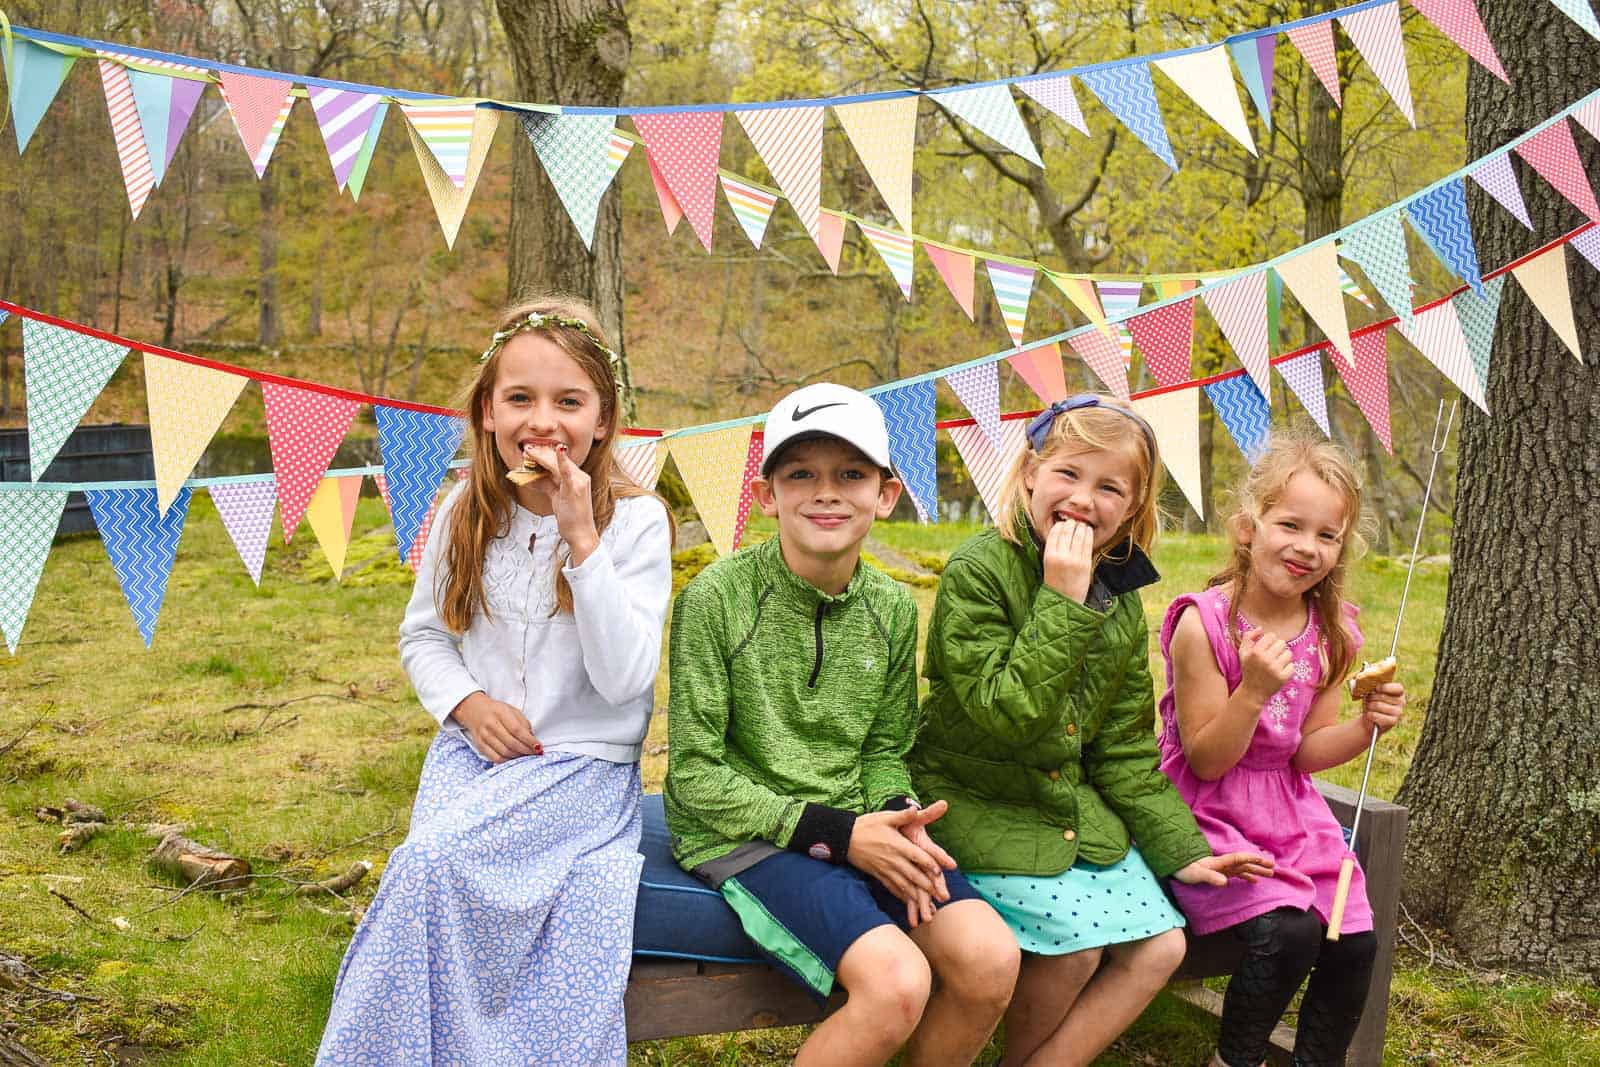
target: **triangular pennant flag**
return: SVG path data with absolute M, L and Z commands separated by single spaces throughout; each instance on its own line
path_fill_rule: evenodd
M 1131 367 L 1133 339 L 1126 321 L 1138 307 L 1142 293 L 1142 281 L 1102 280 L 1096 282 L 1100 302 L 1121 346 L 1125 368 Z
M 1339 16 L 1339 22 L 1399 109 L 1414 128 L 1415 122 L 1397 1 Z
M 75 58 L 23 39 L 8 35 L 4 47 L 0 47 L 0 54 L 4 54 L 13 126 L 18 145 L 19 155 L 24 152 L 37 126 L 64 82 Z
M 1258 112 L 1267 130 L 1272 128 L 1273 81 L 1277 35 L 1271 31 L 1255 37 L 1230 40 L 1227 45 Z
M 405 561 L 415 575 L 419 572 L 430 531 L 440 503 L 443 498 L 437 494 L 432 501 L 408 552 L 404 556 Z M 391 507 L 386 478 L 381 474 L 376 474 L 374 478 L 387 509 Z M 465 480 L 459 476 L 457 480 Z
M 1258 270 L 1219 285 L 1208 286 L 1199 291 L 1204 304 L 1264 397 L 1270 389 L 1266 270 Z
M 1511 269 L 1512 273 L 1525 292 L 1555 333 L 1579 362 L 1583 362 L 1580 343 L 1573 316 L 1563 245 L 1558 245 Z
M 1001 494 L 1006 478 L 1026 443 L 1026 419 L 1005 419 L 1002 424 L 1002 445 L 993 446 L 978 425 L 951 426 L 949 433 L 985 508 L 996 524 L 1010 521 L 1011 516 L 1001 516 Z
M 1021 346 L 1035 274 L 1034 268 L 988 260 L 986 266 L 992 289 L 1002 312 L 1003 320 L 1015 346 Z
M 1330 345 L 1319 348 L 1334 365 L 1342 381 L 1388 454 L 1393 455 L 1389 411 L 1386 344 L 1387 328 L 1361 331 L 1351 337 L 1356 359 L 1348 360 Z
M 1458 318 L 1467 342 L 1476 377 L 1487 393 L 1493 343 L 1505 280 L 1505 276 L 1501 275 L 1485 281 L 1481 297 L 1469 291 L 1458 294 L 1454 299 Z
M 61 447 L 128 353 L 127 347 L 28 318 L 23 321 L 24 367 L 31 480 L 38 482 Z
M 478 108 L 473 104 L 457 102 L 434 104 L 417 102 L 401 105 L 401 109 L 413 130 L 427 147 L 442 171 L 457 190 L 465 189 Z
M 1342 101 L 1336 52 L 1333 37 L 1333 24 L 1330 17 L 1288 28 L 1284 31 L 1331 97 L 1336 105 L 1342 106 Z
M 672 454 L 687 490 L 710 540 L 721 556 L 734 550 L 738 502 L 741 495 L 743 472 L 747 464 L 752 428 L 747 424 L 695 435 L 690 443 L 688 439 L 675 440 L 674 445 L 688 443 L 689 447 L 673 447 Z
M 521 126 L 530 140 L 551 183 L 588 249 L 593 251 L 593 238 L 600 203 L 617 170 L 611 158 L 615 121 L 612 115 L 571 115 L 528 113 L 520 117 Z
M 777 200 L 775 195 L 762 189 L 726 175 L 719 176 L 724 193 L 735 216 L 744 231 L 757 249 L 761 247 L 764 234 Z
M 619 466 L 635 484 L 645 489 L 654 490 L 657 484 L 662 466 L 666 457 L 665 450 L 658 449 L 656 438 L 643 438 L 620 444 L 613 452 Z
M 1043 162 L 1023 122 L 1006 84 L 987 84 L 961 89 L 934 92 L 929 95 L 950 113 L 968 123 L 1012 152 L 1038 167 L 1043 167 Z
M 331 394 L 263 381 L 261 386 L 285 543 L 289 542 L 360 406 L 359 402 Z
M 813 240 L 820 243 L 820 197 L 822 152 L 825 109 L 821 106 L 797 106 L 737 110 L 735 114 L 764 164 L 798 216 L 803 227 Z
M 128 68 L 126 69 L 155 183 L 159 187 L 174 155 L 190 117 L 210 79 L 188 78 Z M 146 66 L 192 75 L 206 75 L 204 68 L 161 60 L 103 52 L 101 54 L 112 58 L 132 60 Z
M 897 389 L 875 394 L 873 398 L 883 412 L 889 435 L 890 453 L 893 466 L 909 493 L 920 520 L 925 523 L 937 521 L 939 516 L 936 465 L 935 418 L 935 384 L 931 379 L 912 383 Z
M 1325 436 L 1331 436 L 1320 356 L 1320 349 L 1315 349 L 1302 355 L 1275 365 L 1280 375 Z
M 1403 223 L 1398 213 L 1391 213 L 1373 217 L 1349 229 L 1339 252 L 1359 266 L 1392 311 L 1406 324 L 1412 317 L 1412 285 Z
M 1016 87 L 1083 134 L 1088 135 L 1089 131 L 1083 116 L 1068 74 L 1058 74 L 1044 77 L 1027 79 L 1016 83 Z
M 720 111 L 634 114 L 632 118 L 651 159 L 705 249 L 709 252 L 712 245 L 718 163 L 723 117 Z
M 436 495 L 448 464 L 459 447 L 465 426 L 458 416 L 416 411 L 381 404 L 375 406 L 380 451 L 391 500 L 390 509 L 400 557 L 405 558 Z
M 1064 369 L 1059 343 L 1049 342 L 1007 357 L 1007 361 L 1044 403 L 1049 404 L 1065 398 L 1067 394 Z
M 1411 0 L 1412 6 L 1478 63 L 1508 85 L 1510 80 L 1503 68 L 1479 15 L 1475 0 Z
M 652 182 L 669 236 L 675 233 L 676 227 L 684 215 L 683 210 L 672 193 L 653 158 L 646 151 L 646 158 Z
M 0 493 L 0 543 L 7 547 L 0 555 L 0 628 L 10 653 L 15 652 L 68 497 L 66 490 L 25 490 Z
M 305 516 L 329 565 L 336 583 L 341 580 L 357 502 L 359 497 L 361 476 L 323 477 L 308 503 Z M 404 551 L 400 558 L 405 559 Z
M 311 104 L 327 150 L 338 189 L 343 192 L 364 145 L 376 111 L 381 102 L 380 95 L 311 85 L 308 89 Z
M 752 432 L 744 466 L 736 511 L 732 545 L 735 551 L 740 547 L 753 501 L 752 480 L 759 475 L 764 453 L 764 436 L 760 431 Z
M 122 64 L 101 57 L 98 63 L 115 145 L 132 215 L 136 220 L 156 183 L 155 173 L 127 69 Z
M 1339 271 L 1339 281 L 1341 292 L 1346 296 L 1350 297 L 1370 310 L 1374 310 L 1374 306 L 1371 300 L 1341 264 Z M 1344 254 L 1341 246 L 1340 255 Z
M 858 222 L 859 229 L 887 266 L 907 301 L 912 300 L 913 268 L 913 242 L 910 235 L 882 229 Z
M 1413 226 L 1441 262 L 1476 290 L 1481 293 L 1482 281 L 1477 254 L 1467 214 L 1464 184 L 1458 180 L 1452 180 L 1434 190 L 1420 194 L 1407 203 L 1405 211 Z
M 494 138 L 500 112 L 489 108 L 478 108 L 474 114 L 464 183 L 459 188 L 444 171 L 411 122 L 406 122 L 406 128 L 448 246 L 452 248 L 471 196 Z
M 835 116 L 886 204 L 903 231 L 912 233 L 912 170 L 918 97 L 910 95 L 835 106 Z
M 843 245 L 845 226 L 845 220 L 840 216 L 831 212 L 823 211 L 820 218 L 818 247 L 833 274 L 838 274 Z
M 1593 137 L 1600 140 L 1600 98 L 1586 98 L 1583 102 L 1573 107 L 1569 116 Z
M 170 105 L 165 146 L 165 158 L 157 172 L 158 185 L 164 176 L 165 170 L 171 163 L 192 115 L 209 83 L 205 80 L 172 78 L 170 89 Z M 182 67 L 188 71 L 200 73 L 200 67 Z
M 292 82 L 275 77 L 219 71 L 217 75 L 222 94 L 258 178 L 263 175 L 273 150 L 284 127 L 294 99 Z
M 234 545 L 254 584 L 259 587 L 276 501 L 276 482 L 270 476 L 264 479 L 233 483 L 215 484 L 209 487 L 211 498 Z
M 992 361 L 945 374 L 944 378 L 993 445 L 998 448 L 1001 443 L 1001 428 L 998 385 L 998 365 Z
M 1109 336 L 1112 332 L 1107 322 L 1092 281 L 1086 277 L 1061 275 L 1046 271 L 1050 279 L 1085 317 L 1103 333 Z
M 1287 287 L 1336 348 L 1348 355 L 1352 352 L 1345 306 L 1338 281 L 1337 248 L 1331 240 L 1304 250 L 1279 263 L 1275 269 Z
M 1575 237 L 1569 242 L 1574 249 L 1580 252 L 1596 270 L 1600 272 L 1600 226 L 1586 230 Z M 0 322 L 5 321 L 0 317 Z
M 1491 156 L 1469 173 L 1470 177 L 1527 228 L 1531 230 L 1533 226 L 1511 164 L 1509 152 L 1502 152 Z
M 1264 396 L 1247 375 L 1237 375 L 1206 384 L 1203 387 L 1215 410 L 1237 446 L 1252 466 L 1259 460 L 1270 439 L 1270 410 Z
M 1198 416 L 1199 390 L 1184 388 L 1133 399 L 1130 404 L 1152 428 L 1162 463 L 1198 515 L 1205 516 L 1202 488 Z
M 1123 61 L 1113 65 L 1082 72 L 1079 77 L 1107 109 L 1111 111 L 1139 140 L 1174 171 L 1177 167 L 1156 98 L 1148 64 L 1136 61 Z
M 379 103 L 374 111 L 367 131 L 352 166 L 345 187 L 354 200 L 359 200 L 389 106 L 387 100 Z
M 1201 51 L 1184 53 L 1155 61 L 1155 66 L 1165 74 L 1204 111 L 1253 155 L 1258 154 L 1235 89 L 1226 49 L 1222 45 Z
M 1600 208 L 1579 157 L 1570 127 L 1562 118 L 1516 146 L 1516 150 L 1542 177 L 1592 221 L 1600 222 Z
M 925 242 L 922 247 L 935 266 L 950 292 L 970 320 L 975 318 L 974 296 L 975 286 L 975 260 L 971 255 Z
M 249 380 L 245 376 L 144 352 L 143 360 L 151 441 L 159 511 L 164 515 Z
M 1146 365 L 1157 382 L 1165 387 L 1189 382 L 1192 372 L 1192 350 L 1194 326 L 1194 301 L 1190 299 L 1166 305 L 1133 317 L 1127 324 Z
M 1445 301 L 1416 313 L 1412 319 L 1398 323 L 1399 332 L 1409 341 L 1470 400 L 1487 413 L 1483 383 L 1478 379 L 1464 333 L 1452 301 Z
M 1589 0 L 1550 0 L 1556 7 L 1592 36 L 1600 40 L 1600 22 L 1597 21 Z
M 146 647 L 151 645 L 192 493 L 186 486 L 163 515 L 158 510 L 155 488 L 127 488 L 85 491 L 86 497 L 101 538 Z
M 1087 330 L 1070 336 L 1068 340 L 1074 350 L 1113 395 L 1126 401 L 1129 397 L 1126 366 L 1120 345 L 1097 330 Z

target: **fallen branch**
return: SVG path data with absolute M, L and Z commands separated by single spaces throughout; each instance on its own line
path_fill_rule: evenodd
M 103 810 L 96 806 L 84 804 L 72 798 L 68 798 L 63 803 L 65 813 L 61 819 L 66 823 L 104 823 L 108 820 Z
M 311 896 L 326 893 L 338 896 L 348 891 L 363 879 L 372 870 L 372 862 L 362 860 L 357 862 L 344 874 L 319 882 L 309 883 L 298 886 L 293 895 L 299 897 Z
M 316 693 L 303 695 L 272 703 L 250 702 L 239 703 L 219 709 L 220 715 L 241 710 L 260 710 L 275 711 L 300 702 L 316 700 L 328 700 L 353 703 L 378 711 L 394 711 L 394 706 L 386 707 L 374 704 L 347 693 Z
M 25 727 L 21 733 L 11 740 L 0 746 L 0 756 L 4 756 L 21 742 L 38 724 L 44 720 L 45 715 L 41 714 Z
M 109 930 L 150 943 L 188 942 L 206 927 L 203 922 L 185 934 L 170 934 L 154 938 L 133 932 L 128 920 L 119 916 L 109 922 L 103 921 L 90 913 L 64 894 L 53 888 L 46 888 L 48 892 L 93 926 L 99 929 Z M 87 1000 L 95 998 L 73 994 L 78 999 Z
M 64 855 L 81 847 L 106 826 L 103 822 L 72 822 L 57 837 L 59 853 Z
M 48 1067 L 45 1061 L 25 1047 L 17 1043 L 7 1035 L 0 1033 L 0 1067 Z
M 247 887 L 251 879 L 251 867 L 247 861 L 189 840 L 176 831 L 171 831 L 164 836 L 148 858 L 153 866 L 192 887 L 204 887 L 214 889 L 235 889 Z
M 353 848 L 372 840 L 389 835 L 398 829 L 397 823 L 392 821 L 384 828 L 364 835 L 352 841 L 331 847 L 308 855 L 301 862 L 322 858 L 337 852 Z

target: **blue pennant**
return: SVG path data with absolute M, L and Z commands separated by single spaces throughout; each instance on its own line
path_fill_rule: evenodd
M 1205 385 L 1204 389 L 1236 444 L 1249 462 L 1254 466 L 1267 446 L 1270 436 L 1270 410 L 1264 397 L 1247 374 L 1239 374 Z
M 1142 62 L 1126 62 L 1115 65 L 1086 71 L 1077 75 L 1104 105 L 1153 152 L 1173 170 L 1178 169 L 1158 105 L 1148 65 Z
M 464 429 L 461 419 L 454 416 L 416 411 L 379 404 L 375 406 L 380 448 L 390 501 L 391 518 L 396 536 L 399 557 L 404 563 L 434 500 L 448 464 L 459 446 Z
M 1478 258 L 1468 218 L 1465 191 L 1462 181 L 1457 179 L 1413 199 L 1405 209 L 1413 225 L 1436 256 L 1450 269 L 1481 295 L 1483 287 Z
M 935 415 L 935 384 L 931 379 L 875 395 L 874 399 L 883 411 L 889 434 L 891 458 L 910 495 L 922 522 L 937 521 L 938 513 L 936 466 Z
M 163 517 L 159 512 L 155 487 L 94 490 L 85 493 L 97 527 L 146 646 L 150 647 L 193 490 L 188 485 L 181 489 Z

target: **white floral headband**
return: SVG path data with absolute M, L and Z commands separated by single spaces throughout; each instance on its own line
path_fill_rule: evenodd
M 600 342 L 586 322 L 579 318 L 558 315 L 553 313 L 535 311 L 513 325 L 493 334 L 489 348 L 482 353 L 479 363 L 487 362 L 508 341 L 519 333 L 559 326 L 576 330 L 582 333 L 598 351 L 605 355 L 614 372 L 620 364 L 620 357 L 613 349 Z

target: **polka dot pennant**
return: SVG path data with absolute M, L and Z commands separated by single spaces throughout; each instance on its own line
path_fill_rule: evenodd
M 1579 156 L 1570 127 L 1565 119 L 1561 119 L 1535 134 L 1515 149 L 1541 176 L 1589 219 L 1600 223 L 1600 208 Z
M 632 117 L 650 158 L 705 249 L 711 251 L 723 115 L 720 111 L 637 114 Z
M 748 467 L 752 427 L 743 425 L 672 440 L 670 445 L 673 458 L 707 534 L 721 556 L 733 551 L 740 533 L 738 510 L 742 493 L 743 472 Z
M 1134 317 L 1127 324 L 1147 367 L 1158 383 L 1164 386 L 1187 382 L 1190 378 L 1194 320 L 1194 301 L 1189 299 L 1154 309 Z
M 1342 106 L 1339 76 L 1331 19 L 1322 20 L 1287 29 L 1286 34 L 1330 95 L 1336 105 Z
M 1508 85 L 1509 80 L 1479 15 L 1475 0 L 1411 0 L 1412 6 L 1483 67 Z
M 1387 452 L 1392 456 L 1392 444 L 1389 409 L 1386 344 L 1388 329 L 1362 331 L 1352 337 L 1354 360 L 1347 359 L 1329 344 L 1320 349 L 1331 360 L 1343 382 Z
M 277 481 L 280 511 L 285 543 L 289 542 L 360 406 L 358 402 L 341 397 L 264 381 L 261 385 L 265 407 L 270 449 Z
M 738 503 L 736 510 L 733 546 L 735 551 L 740 545 L 753 503 L 752 480 L 759 475 L 764 453 L 764 435 L 759 431 L 754 431 L 751 436 L 744 467 Z

